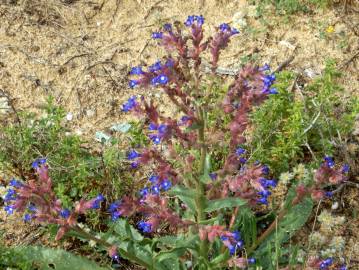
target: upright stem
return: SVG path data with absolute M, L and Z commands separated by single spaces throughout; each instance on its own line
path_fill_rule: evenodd
M 205 122 L 203 109 L 201 107 L 197 107 L 198 111 L 198 116 L 201 122 L 198 134 L 199 138 L 200 148 L 200 157 L 199 176 L 197 180 L 196 186 L 197 190 L 196 206 L 197 210 L 197 223 L 198 225 L 205 219 L 204 204 L 203 206 L 205 193 L 204 184 L 200 180 L 200 176 L 204 174 L 205 168 L 205 163 L 207 152 L 207 148 L 205 142 L 204 134 L 205 130 Z M 200 243 L 200 248 L 199 252 L 201 257 L 205 260 L 207 260 L 208 246 L 208 242 L 209 241 L 205 240 Z

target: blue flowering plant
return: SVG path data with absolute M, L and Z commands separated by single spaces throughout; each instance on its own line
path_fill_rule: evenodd
M 121 107 L 123 112 L 132 113 L 147 120 L 150 145 L 144 148 L 130 149 L 127 155 L 131 170 L 148 169 L 152 170 L 144 187 L 135 194 L 130 194 L 108 205 L 110 229 L 108 233 L 95 235 L 82 230 L 77 221 L 78 217 L 91 209 L 101 210 L 107 203 L 102 195 L 75 203 L 73 209 L 63 209 L 60 202 L 54 195 L 45 160 L 36 160 L 33 165 L 37 172 L 38 180 L 31 180 L 27 183 L 14 183 L 15 189 L 8 194 L 7 212 L 11 214 L 15 210 L 25 213 L 28 220 L 58 224 L 59 228 L 56 239 L 60 238 L 70 231 L 74 231 L 82 237 L 96 242 L 107 250 L 109 255 L 116 261 L 127 259 L 148 269 L 207 269 L 248 268 L 261 265 L 271 269 L 268 265 L 262 265 L 263 245 L 271 239 L 278 223 L 285 219 L 291 209 L 312 198 L 318 200 L 328 195 L 323 188 L 344 182 L 349 168 L 339 169 L 330 157 L 326 157 L 324 162 L 313 177 L 313 183 L 299 184 L 282 208 L 278 210 L 277 218 L 264 229 L 258 231 L 255 216 L 259 210 L 266 211 L 271 203 L 271 195 L 277 184 L 268 167 L 257 161 L 252 161 L 247 153 L 245 132 L 250 124 L 249 113 L 277 91 L 273 86 L 276 77 L 267 64 L 261 67 L 249 65 L 243 67 L 229 86 L 225 97 L 217 104 L 230 119 L 228 124 L 217 127 L 216 136 L 208 126 L 208 113 L 211 107 L 206 101 L 207 75 L 201 65 L 206 56 L 211 65 L 209 76 L 215 77 L 220 55 L 239 31 L 225 23 L 218 26 L 214 36 L 204 40 L 203 16 L 188 16 L 184 25 L 165 24 L 162 29 L 151 35 L 169 54 L 148 67 L 136 66 L 130 70 L 129 88 L 143 87 L 153 91 L 160 88 L 181 115 L 169 116 L 160 112 L 155 101 L 134 95 Z M 211 168 L 211 152 L 220 143 L 228 145 L 228 153 L 220 162 L 223 166 L 215 170 Z M 248 220 L 253 221 L 249 231 L 245 225 Z M 245 212 L 248 218 L 243 218 Z

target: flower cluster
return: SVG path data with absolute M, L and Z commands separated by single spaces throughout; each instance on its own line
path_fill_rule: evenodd
M 229 127 L 231 134 L 231 140 L 230 145 L 233 150 L 238 145 L 245 143 L 245 138 L 243 134 L 249 124 L 249 120 L 248 116 L 253 107 L 259 105 L 264 102 L 268 95 L 277 93 L 277 89 L 271 87 L 275 80 L 275 74 L 265 74 L 266 68 L 253 67 L 248 65 L 249 66 L 244 67 L 237 76 L 235 81 L 230 86 L 227 95 L 223 102 L 223 108 L 225 112 L 232 115 L 232 120 L 229 125 Z
M 324 161 L 321 165 L 316 171 L 314 175 L 314 185 L 307 187 L 302 184 L 297 187 L 297 196 L 295 200 L 295 203 L 299 202 L 303 196 L 307 194 L 311 194 L 311 197 L 315 200 L 319 201 L 325 197 L 330 197 L 334 194 L 330 191 L 325 191 L 324 188 L 330 184 L 339 184 L 343 182 L 347 179 L 347 175 L 349 171 L 349 166 L 345 164 L 344 166 L 337 168 L 335 167 L 335 163 L 332 157 L 328 156 L 324 157 Z
M 110 211 L 112 215 L 112 219 L 115 220 L 120 216 L 127 217 L 131 216 L 137 213 L 142 213 L 146 217 L 146 221 L 140 221 L 138 224 L 138 228 L 145 233 L 155 232 L 161 223 L 166 223 L 174 228 L 182 227 L 187 226 L 192 224 L 192 222 L 181 219 L 175 212 L 171 210 L 168 204 L 169 203 L 167 198 L 162 197 L 157 194 L 151 194 L 149 193 L 141 198 L 135 198 L 127 196 L 125 197 L 119 202 L 115 204 L 111 204 L 109 211 Z
M 53 184 L 48 172 L 48 167 L 46 164 L 46 159 L 41 158 L 36 160 L 32 164 L 32 168 L 36 170 L 37 178 L 30 180 L 27 182 L 21 182 L 15 179 L 12 179 L 9 184 L 13 188 L 10 188 L 5 196 L 5 204 L 4 209 L 8 214 L 12 214 L 16 211 L 24 214 L 23 218 L 25 222 L 33 221 L 40 223 L 56 224 L 60 226 L 57 234 L 56 239 L 60 239 L 67 231 L 76 226 L 78 215 L 84 213 L 89 209 L 98 209 L 104 198 L 101 194 L 93 199 L 88 201 L 82 200 L 75 204 L 75 208 L 72 212 L 68 209 L 62 207 L 61 202 L 56 196 L 53 190 Z

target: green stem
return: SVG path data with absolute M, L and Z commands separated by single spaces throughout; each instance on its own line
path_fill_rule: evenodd
M 197 107 L 198 111 L 198 115 L 201 123 L 200 124 L 199 132 L 198 133 L 200 145 L 200 157 L 199 176 L 204 174 L 205 167 L 205 163 L 207 152 L 207 148 L 205 142 L 204 134 L 205 130 L 205 123 L 204 114 L 202 108 Z M 204 203 L 205 192 L 204 188 L 204 184 L 200 180 L 198 176 L 196 185 L 197 191 L 196 205 L 197 211 L 197 223 L 200 227 L 200 223 L 205 220 Z M 203 260 L 207 260 L 208 248 L 208 242 L 209 241 L 205 240 L 200 242 L 199 253 Z

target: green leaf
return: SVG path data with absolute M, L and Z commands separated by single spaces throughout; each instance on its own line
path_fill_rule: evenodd
M 195 200 L 196 196 L 196 192 L 194 189 L 190 189 L 186 187 L 178 185 L 175 185 L 169 192 L 169 194 L 172 196 L 176 196 L 180 198 L 193 212 L 196 212 L 196 205 Z
M 118 244 L 120 255 L 125 258 L 126 258 L 131 261 L 139 264 L 143 266 L 148 266 L 152 265 L 153 261 L 153 259 L 152 261 L 153 255 L 151 250 L 150 245 L 141 245 L 140 243 L 136 242 L 130 242 L 124 241 Z
M 109 268 L 103 268 L 99 266 L 93 262 L 84 257 L 77 256 L 63 250 L 59 249 L 55 249 L 39 247 L 27 246 L 15 248 L 15 251 L 23 257 L 27 261 L 37 266 L 39 270 L 67 270 L 71 269 L 82 270 L 104 270 Z
M 145 238 L 131 225 L 130 225 L 126 219 L 118 219 L 115 223 L 113 228 L 116 233 L 118 234 L 122 241 L 123 240 L 130 240 L 139 242 L 143 240 Z
M 277 230 L 274 230 L 259 247 L 255 252 L 254 255 L 262 265 L 266 267 L 276 260 L 281 259 L 278 253 L 276 254 L 275 250 L 278 252 L 283 244 L 288 241 L 295 231 L 301 228 L 305 223 L 309 217 L 312 211 L 313 206 L 313 202 L 311 198 L 305 197 L 302 202 L 295 206 L 290 208 L 284 218 L 278 223 Z M 292 192 L 289 192 L 288 196 L 291 197 L 292 196 Z
M 217 210 L 225 208 L 230 208 L 245 205 L 246 203 L 245 201 L 239 198 L 231 197 L 230 198 L 220 199 L 208 201 L 207 206 L 204 211 L 208 213 L 209 212 L 217 211 Z
M 210 265 L 213 267 L 215 267 L 220 264 L 227 261 L 230 257 L 228 250 L 227 252 L 221 254 L 216 257 L 212 260 L 210 261 Z

